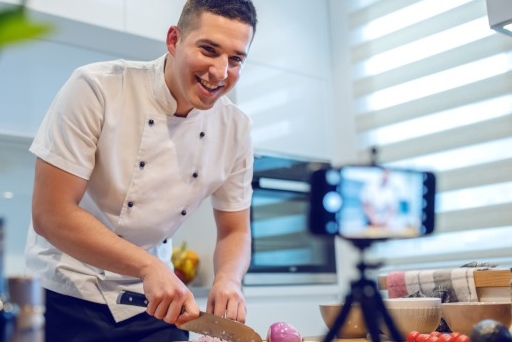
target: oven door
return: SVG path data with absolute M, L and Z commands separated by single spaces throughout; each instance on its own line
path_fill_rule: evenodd
M 307 224 L 307 219 L 309 204 L 309 184 L 304 182 L 261 178 L 252 183 L 254 191 L 251 209 L 252 251 L 251 265 L 248 272 L 244 279 L 244 285 L 317 284 L 337 283 L 334 240 L 333 236 L 327 237 L 317 236 L 310 233 Z

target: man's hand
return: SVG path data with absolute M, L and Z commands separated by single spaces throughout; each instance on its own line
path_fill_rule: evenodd
M 199 316 L 199 308 L 191 292 L 164 263 L 157 262 L 144 269 L 142 273 L 143 287 L 145 295 L 148 300 L 147 313 L 170 324 L 181 324 L 186 322 Z
M 245 323 L 246 317 L 246 306 L 244 297 L 242 293 L 241 284 L 244 275 L 249 267 L 250 259 L 251 242 L 250 225 L 250 208 L 239 211 L 230 212 L 214 210 L 214 215 L 217 227 L 217 240 L 214 255 L 214 262 L 215 278 L 208 297 L 207 308 L 207 312 L 243 323 Z
M 212 287 L 209 293 L 207 305 L 207 312 L 223 317 L 237 321 L 241 323 L 245 323 L 246 317 L 246 306 L 244 297 L 242 293 L 240 283 L 227 279 L 222 279 L 216 278 Z

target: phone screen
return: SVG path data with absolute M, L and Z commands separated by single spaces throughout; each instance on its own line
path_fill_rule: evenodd
M 348 166 L 340 168 L 332 168 L 315 171 L 312 176 L 311 181 L 310 211 L 309 220 L 310 230 L 317 234 L 337 234 L 349 239 L 379 239 L 417 237 L 431 233 L 434 227 L 435 176 L 429 172 L 406 169 L 395 169 L 376 166 Z

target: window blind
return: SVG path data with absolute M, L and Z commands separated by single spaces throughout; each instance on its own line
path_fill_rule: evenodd
M 457 265 L 467 261 L 495 261 L 509 266 L 512 261 L 512 38 L 496 33 L 489 28 L 485 0 L 357 0 L 350 3 L 349 15 L 351 77 L 360 163 L 369 162 L 369 147 L 378 147 L 378 163 L 389 166 L 406 167 L 435 171 L 437 178 L 436 213 L 436 227 L 433 236 L 408 240 L 393 240 L 377 244 L 369 251 L 369 258 L 384 259 L 389 268 L 431 267 L 437 263 L 444 265 Z

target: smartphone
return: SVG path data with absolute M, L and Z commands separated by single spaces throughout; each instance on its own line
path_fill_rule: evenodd
M 308 222 L 310 232 L 319 235 L 338 235 L 347 239 L 373 239 L 380 240 L 394 238 L 408 238 L 426 235 L 433 232 L 435 223 L 435 176 L 432 172 L 407 169 L 389 168 L 376 165 L 374 166 L 347 166 L 339 168 L 327 168 L 314 171 L 311 176 L 310 183 L 310 193 Z

